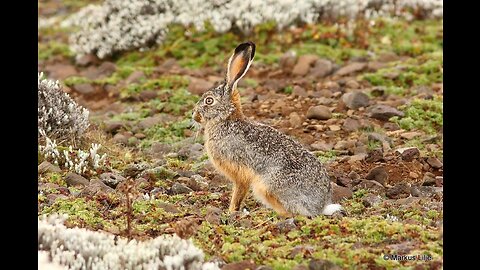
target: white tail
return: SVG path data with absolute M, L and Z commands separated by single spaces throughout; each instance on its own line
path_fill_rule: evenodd
M 341 205 L 339 204 L 330 204 L 326 206 L 325 206 L 322 213 L 325 215 L 332 215 L 334 213 L 343 209 Z

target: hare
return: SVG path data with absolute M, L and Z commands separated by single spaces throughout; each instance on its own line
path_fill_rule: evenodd
M 343 209 L 339 204 L 331 204 L 332 190 L 326 170 L 316 157 L 307 150 L 299 143 L 286 135 L 267 125 L 249 120 L 243 115 L 239 92 L 236 87 L 238 82 L 246 73 L 253 60 L 255 53 L 255 43 L 247 42 L 237 46 L 229 60 L 226 74 L 225 82 L 205 92 L 193 110 L 193 119 L 202 126 L 205 142 L 205 148 L 214 167 L 233 182 L 233 192 L 229 208 L 230 212 L 239 211 L 242 202 L 251 186 L 254 196 L 268 207 L 274 209 L 280 216 L 289 217 L 296 214 L 312 217 L 322 214 L 330 215 Z

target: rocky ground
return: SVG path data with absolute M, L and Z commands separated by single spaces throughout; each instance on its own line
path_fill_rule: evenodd
M 39 155 L 38 194 L 38 214 L 65 213 L 69 215 L 67 226 L 78 226 L 138 239 L 146 239 L 160 235 L 177 233 L 181 238 L 190 238 L 206 253 L 206 260 L 216 260 L 226 269 L 258 269 L 318 269 L 440 269 L 443 263 L 442 222 L 443 218 L 443 42 L 442 21 L 378 20 L 373 22 L 359 21 L 350 31 L 328 22 L 293 28 L 277 33 L 273 25 L 265 24 L 257 27 L 251 36 L 190 31 L 185 37 L 183 27 L 172 27 L 165 44 L 144 52 L 132 51 L 101 60 L 90 54 L 76 59 L 68 46 L 68 34 L 72 31 L 55 24 L 38 30 L 39 68 L 49 78 L 60 80 L 69 94 L 91 112 L 91 127 L 80 145 L 100 143 L 107 156 L 107 165 L 97 171 L 79 175 L 53 165 Z M 203 137 L 192 127 L 190 117 L 193 106 L 204 91 L 222 80 L 226 60 L 235 46 L 246 38 L 258 44 L 255 62 L 239 86 L 245 114 L 252 119 L 271 125 L 297 139 L 325 164 L 333 182 L 335 199 L 346 208 L 346 217 L 329 217 L 282 219 L 250 197 L 246 200 L 244 212 L 227 214 L 231 184 L 215 171 L 203 150 Z M 39 15 L 45 17 L 69 15 L 81 6 L 77 1 L 39 2 Z M 426 254 L 429 260 L 385 261 L 384 254 L 411 255 Z M 126 194 L 132 195 L 132 202 L 127 203 Z

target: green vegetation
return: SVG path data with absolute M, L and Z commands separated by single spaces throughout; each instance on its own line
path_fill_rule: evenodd
M 47 43 L 38 43 L 38 58 L 39 60 L 43 60 L 48 59 L 56 55 L 59 55 L 64 57 L 69 58 L 73 56 L 73 52 L 72 52 L 67 44 L 58 42 L 59 41 L 51 41 Z
M 361 76 L 361 77 L 375 86 L 386 86 L 389 91 L 401 93 L 400 89 L 414 86 L 429 85 L 433 83 L 443 82 L 443 52 L 435 52 L 420 56 L 416 58 L 401 62 L 394 62 L 390 64 L 390 67 L 380 69 L 373 73 L 367 73 Z
M 189 129 L 191 125 L 191 119 L 186 119 L 181 121 L 167 124 L 156 125 L 152 127 L 145 130 L 145 133 L 149 139 L 142 141 L 141 147 L 145 147 L 150 146 L 153 141 L 160 142 L 168 143 L 172 143 L 177 142 L 184 139 L 184 130 Z
M 331 150 L 327 151 L 319 151 L 315 152 L 315 153 L 317 157 L 320 162 L 325 163 L 333 160 L 337 157 L 337 153 L 338 154 L 336 150 Z
M 401 107 L 405 114 L 404 118 L 393 117 L 391 121 L 395 122 L 403 129 L 410 130 L 415 129 L 419 129 L 424 131 L 428 133 L 436 133 L 439 129 L 443 127 L 443 98 L 439 96 L 435 96 L 432 100 L 417 99 L 413 99 L 410 104 Z

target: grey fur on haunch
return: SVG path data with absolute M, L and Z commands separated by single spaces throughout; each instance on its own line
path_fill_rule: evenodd
M 244 117 L 241 108 L 239 94 L 235 88 L 237 83 L 243 76 L 253 60 L 253 56 L 249 59 L 244 54 L 237 52 L 238 48 L 244 48 L 254 52 L 254 46 L 252 42 L 253 49 L 243 43 L 238 46 L 230 60 L 225 83 L 207 91 L 198 102 L 193 112 L 194 120 L 201 123 L 204 128 L 205 144 L 209 157 L 216 168 L 226 175 L 234 184 L 234 188 L 230 211 L 237 211 L 250 186 L 258 199 L 268 206 L 274 209 L 282 215 L 299 214 L 307 216 L 316 216 L 322 214 L 327 205 L 331 205 L 332 193 L 329 178 L 325 169 L 318 159 L 295 140 L 271 127 L 248 119 Z M 229 66 L 234 61 L 239 65 L 236 69 Z M 246 61 L 235 58 L 240 54 Z M 241 72 L 240 76 L 235 76 L 235 70 Z M 228 82 L 229 78 L 235 78 L 236 82 Z

